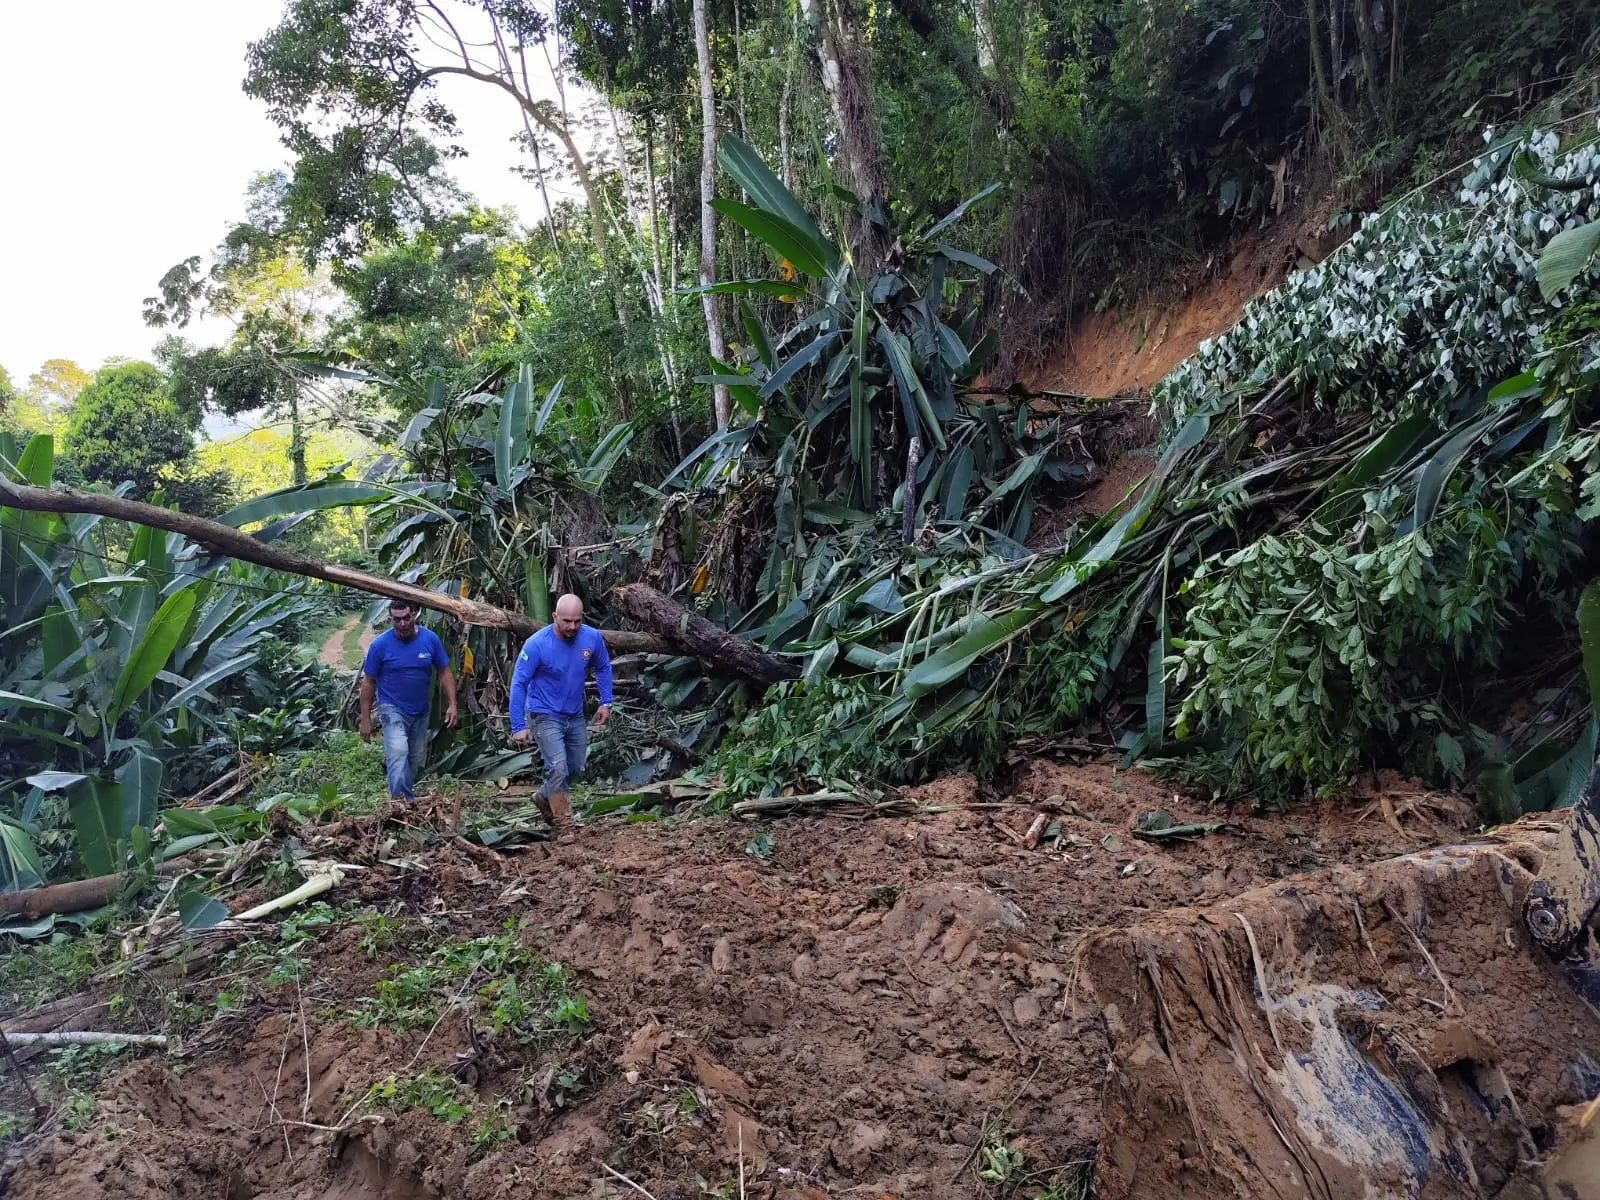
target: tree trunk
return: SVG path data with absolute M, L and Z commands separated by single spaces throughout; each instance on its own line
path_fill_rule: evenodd
M 715 193 L 717 124 L 705 6 L 705 0 L 693 0 L 693 15 L 702 114 L 701 227 L 700 284 L 706 287 L 716 282 L 716 235 L 715 212 L 711 206 Z M 709 292 L 704 292 L 702 299 L 707 326 L 710 357 L 717 362 L 726 362 L 727 355 L 717 298 Z M 714 386 L 714 406 L 716 423 L 718 430 L 727 428 L 732 416 L 731 393 L 726 385 L 718 384 Z
M 1366 94 L 1374 115 L 1381 125 L 1388 126 L 1387 111 L 1382 96 L 1381 74 L 1382 70 L 1373 18 L 1371 0 L 1355 0 L 1354 15 Z
M 847 0 L 836 0 L 836 16 L 824 11 L 825 0 L 800 0 L 802 12 L 816 37 L 820 75 L 840 136 L 846 166 L 855 194 L 865 210 L 880 206 L 886 193 L 884 154 L 873 107 L 869 57 L 853 26 Z M 852 240 L 858 267 L 864 276 L 874 273 L 888 251 L 883 230 L 865 214 Z
M 799 665 L 766 653 L 745 640 L 730 634 L 706 619 L 683 608 L 648 584 L 635 583 L 621 586 L 613 591 L 610 599 L 619 609 L 645 628 L 676 639 L 693 655 L 731 668 L 750 679 L 768 685 L 800 676 Z
M 526 637 L 541 627 L 528 615 L 302 555 L 267 543 L 219 522 L 116 496 L 15 484 L 0 478 L 0 505 L 27 511 L 94 514 L 175 532 L 216 554 L 307 577 L 315 578 L 448 614 L 468 625 L 505 630 Z M 660 633 L 599 630 L 612 653 L 687 654 L 765 684 L 797 674 L 784 662 L 723 631 L 702 618 L 692 616 L 681 629 L 678 620 L 689 615 L 645 585 L 631 585 L 654 594 L 676 614 L 671 623 L 652 625 Z
M 300 408 L 298 385 L 289 391 L 289 407 L 291 431 L 289 453 L 293 483 L 297 486 L 303 486 L 308 480 L 308 471 L 306 453 L 306 441 L 303 428 Z

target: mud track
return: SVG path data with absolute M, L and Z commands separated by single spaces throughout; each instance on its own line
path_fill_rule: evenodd
M 659 1200 L 738 1193 L 741 1161 L 746 1196 L 788 1199 L 1040 1195 L 1053 1179 L 1064 1186 L 1096 1155 L 1111 1046 L 1105 1017 L 1078 980 L 1086 933 L 1112 934 L 1159 910 L 1203 904 L 1338 863 L 1349 867 L 1461 837 L 1466 809 L 1380 780 L 1387 803 L 1350 801 L 1233 823 L 1193 842 L 1148 842 L 1133 835 L 1138 813 L 1154 807 L 1215 819 L 1139 774 L 1034 762 L 1002 797 L 981 797 L 969 779 L 946 780 L 917 792 L 920 803 L 943 811 L 902 819 L 793 818 L 758 827 L 713 820 L 653 825 L 593 824 L 575 846 L 538 845 L 503 855 L 455 840 L 397 868 L 404 855 L 361 821 L 320 831 L 321 847 L 375 865 L 336 895 L 342 907 L 372 906 L 459 938 L 497 932 L 511 917 L 524 944 L 572 967 L 593 1019 L 586 1034 L 558 1047 L 500 1045 L 452 1014 L 431 1031 L 356 1030 L 340 1017 L 382 978 L 395 958 L 363 954 L 354 926 L 335 927 L 320 937 L 308 977 L 166 1060 L 147 1058 L 107 1080 L 89 1129 L 55 1134 L 33 1149 L 10 1183 L 16 1200 L 112 1197 L 341 1198 L 638 1196 L 607 1170 L 624 1173 Z M 506 1141 L 473 1149 L 463 1128 L 420 1112 L 351 1112 L 374 1082 L 432 1066 L 466 1079 L 484 1104 L 503 1103 L 512 1132 Z M 983 1143 L 1010 1146 L 1025 1164 L 1006 1187 L 979 1179 Z M 1025 835 L 1041 803 L 1060 825 L 1035 849 Z M 552 1068 L 581 1072 L 583 1088 L 552 1103 Z M 171 981 L 204 997 L 216 989 L 203 978 Z M 1418 966 L 1418 988 L 1439 985 Z

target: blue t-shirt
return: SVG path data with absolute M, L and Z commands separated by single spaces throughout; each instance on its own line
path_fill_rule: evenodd
M 584 687 L 586 677 L 592 666 L 602 704 L 612 704 L 612 668 L 603 638 L 597 629 L 581 624 L 574 639 L 570 644 L 558 635 L 553 626 L 546 626 L 527 639 L 515 664 L 510 695 L 510 721 L 513 732 L 524 729 L 526 714 L 561 715 L 581 715 L 584 710 Z
M 428 712 L 433 672 L 448 667 L 449 659 L 441 640 L 431 629 L 420 626 L 410 641 L 403 641 L 392 628 L 377 636 L 366 651 L 362 672 L 374 680 L 377 703 L 391 705 L 413 717 Z

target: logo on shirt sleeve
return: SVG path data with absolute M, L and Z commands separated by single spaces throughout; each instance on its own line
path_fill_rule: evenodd
M 592 653 L 590 649 L 584 648 L 581 653 L 583 658 L 587 660 L 591 657 Z

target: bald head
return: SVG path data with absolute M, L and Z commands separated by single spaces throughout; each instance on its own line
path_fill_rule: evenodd
M 582 623 L 583 613 L 583 605 L 581 599 L 575 594 L 569 593 L 561 596 L 556 603 L 553 623 L 557 633 L 562 639 L 570 642 L 574 640 Z

